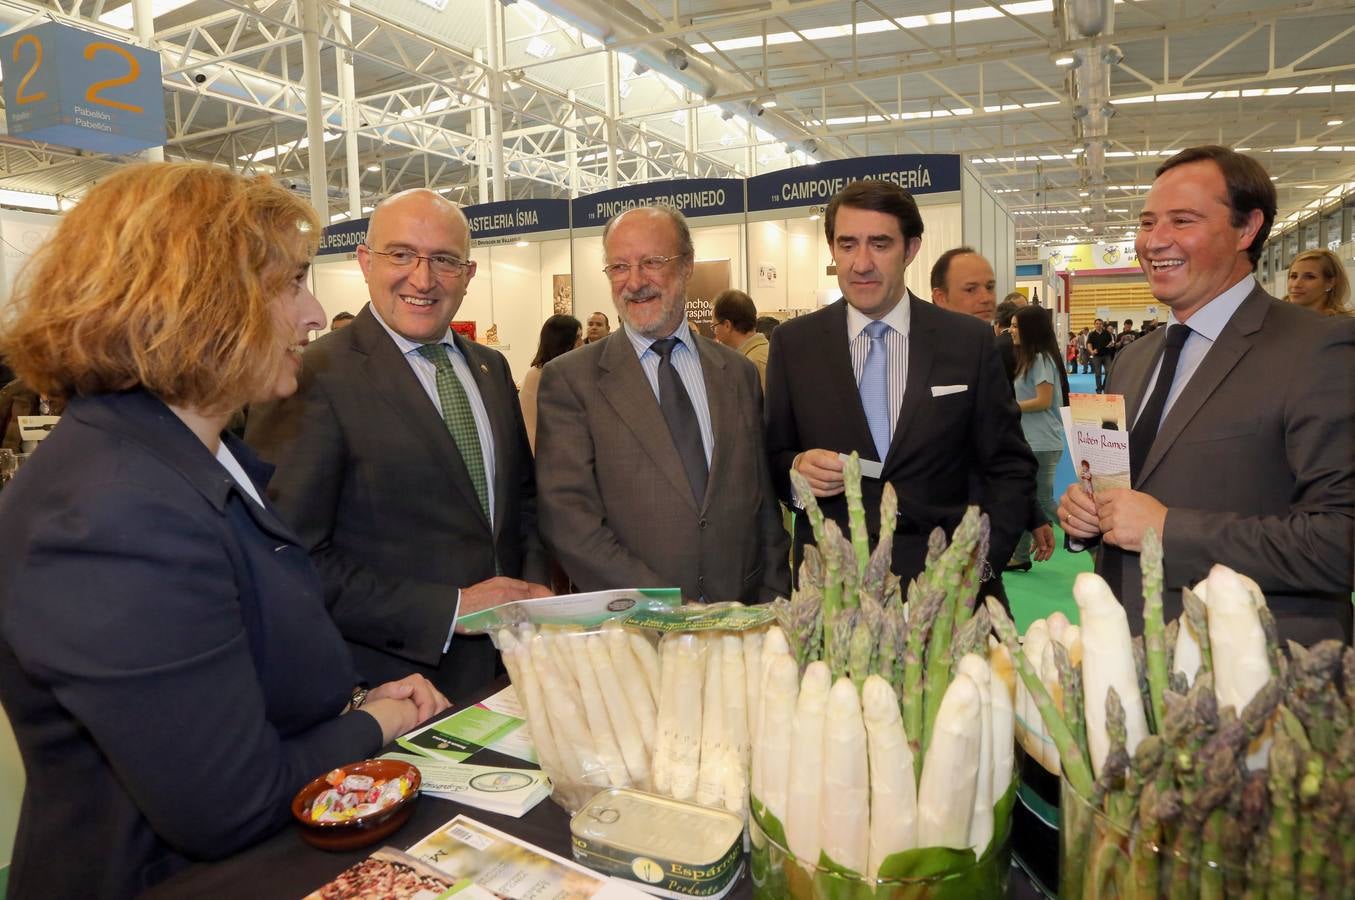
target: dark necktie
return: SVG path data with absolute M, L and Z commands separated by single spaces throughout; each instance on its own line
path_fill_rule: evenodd
M 651 348 L 661 357 L 658 368 L 659 404 L 682 463 L 698 506 L 702 503 L 705 493 L 708 471 L 700 427 L 691 399 L 671 360 L 671 355 L 679 340 L 675 336 L 653 342 Z
M 1143 406 L 1129 435 L 1130 453 L 1131 485 L 1137 486 L 1139 476 L 1157 434 L 1174 380 L 1182 349 L 1191 331 L 1189 327 L 1182 324 L 1172 324 L 1166 331 L 1164 352 L 1153 391 Z
M 488 483 L 483 454 L 471 404 L 467 394 L 443 345 L 439 343 L 424 345 L 418 348 L 419 354 L 434 364 L 436 371 L 436 387 L 445 425 L 457 446 L 486 517 L 492 519 L 488 498 Z

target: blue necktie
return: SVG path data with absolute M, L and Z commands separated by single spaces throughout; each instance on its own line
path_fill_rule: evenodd
M 883 463 L 890 443 L 890 417 L 888 387 L 888 349 L 884 339 L 891 326 L 882 321 L 875 321 L 866 326 L 865 331 L 870 340 L 870 346 L 863 370 L 859 390 L 863 408 L 877 452 L 877 460 Z

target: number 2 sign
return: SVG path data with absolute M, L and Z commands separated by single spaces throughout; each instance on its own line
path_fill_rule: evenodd
M 0 37 L 0 68 L 3 72 L 4 93 L 10 136 L 65 145 L 91 151 L 122 154 L 135 152 L 165 142 L 163 92 L 159 54 L 58 23 L 48 23 Z

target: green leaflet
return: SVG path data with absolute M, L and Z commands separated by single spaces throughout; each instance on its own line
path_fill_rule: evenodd
M 757 797 L 750 794 L 750 806 L 752 814 L 757 824 L 770 840 L 784 849 L 788 844 L 785 834 L 784 827 L 776 817 L 767 812 L 765 806 L 759 801 Z
M 958 870 L 971 868 L 977 863 L 974 853 L 970 848 L 960 849 L 939 847 L 913 849 L 890 855 L 882 863 L 879 876 L 882 880 L 914 880 L 934 877 Z
M 818 862 L 819 871 L 814 874 L 815 900 L 872 900 L 875 894 L 873 885 L 869 885 L 861 880 L 861 875 L 836 863 L 822 851 Z

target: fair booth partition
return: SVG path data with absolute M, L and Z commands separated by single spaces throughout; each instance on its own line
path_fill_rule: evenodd
M 761 313 L 785 316 L 815 309 L 839 295 L 821 218 L 830 197 L 852 181 L 873 177 L 895 182 L 915 195 L 925 221 L 922 248 L 907 273 L 907 286 L 922 299 L 930 299 L 929 274 L 933 261 L 946 250 L 965 243 L 993 262 L 1000 296 L 1016 286 L 1013 217 L 957 155 L 880 156 L 825 162 L 743 179 L 691 179 L 626 186 L 566 200 L 520 200 L 469 206 L 465 211 L 471 224 L 472 256 L 479 265 L 456 320 L 474 322 L 478 341 L 499 346 L 519 380 L 533 358 L 541 324 L 556 310 L 570 312 L 583 322 L 592 311 L 603 311 L 617 327 L 609 283 L 603 273 L 602 231 L 608 219 L 635 206 L 667 205 L 681 210 L 690 222 L 697 266 L 689 290 L 689 317 L 709 334 L 710 302 L 727 286 L 747 290 Z M 366 219 L 326 228 L 314 273 L 314 290 L 329 317 L 341 311 L 358 312 L 368 297 L 354 254 L 366 231 Z

